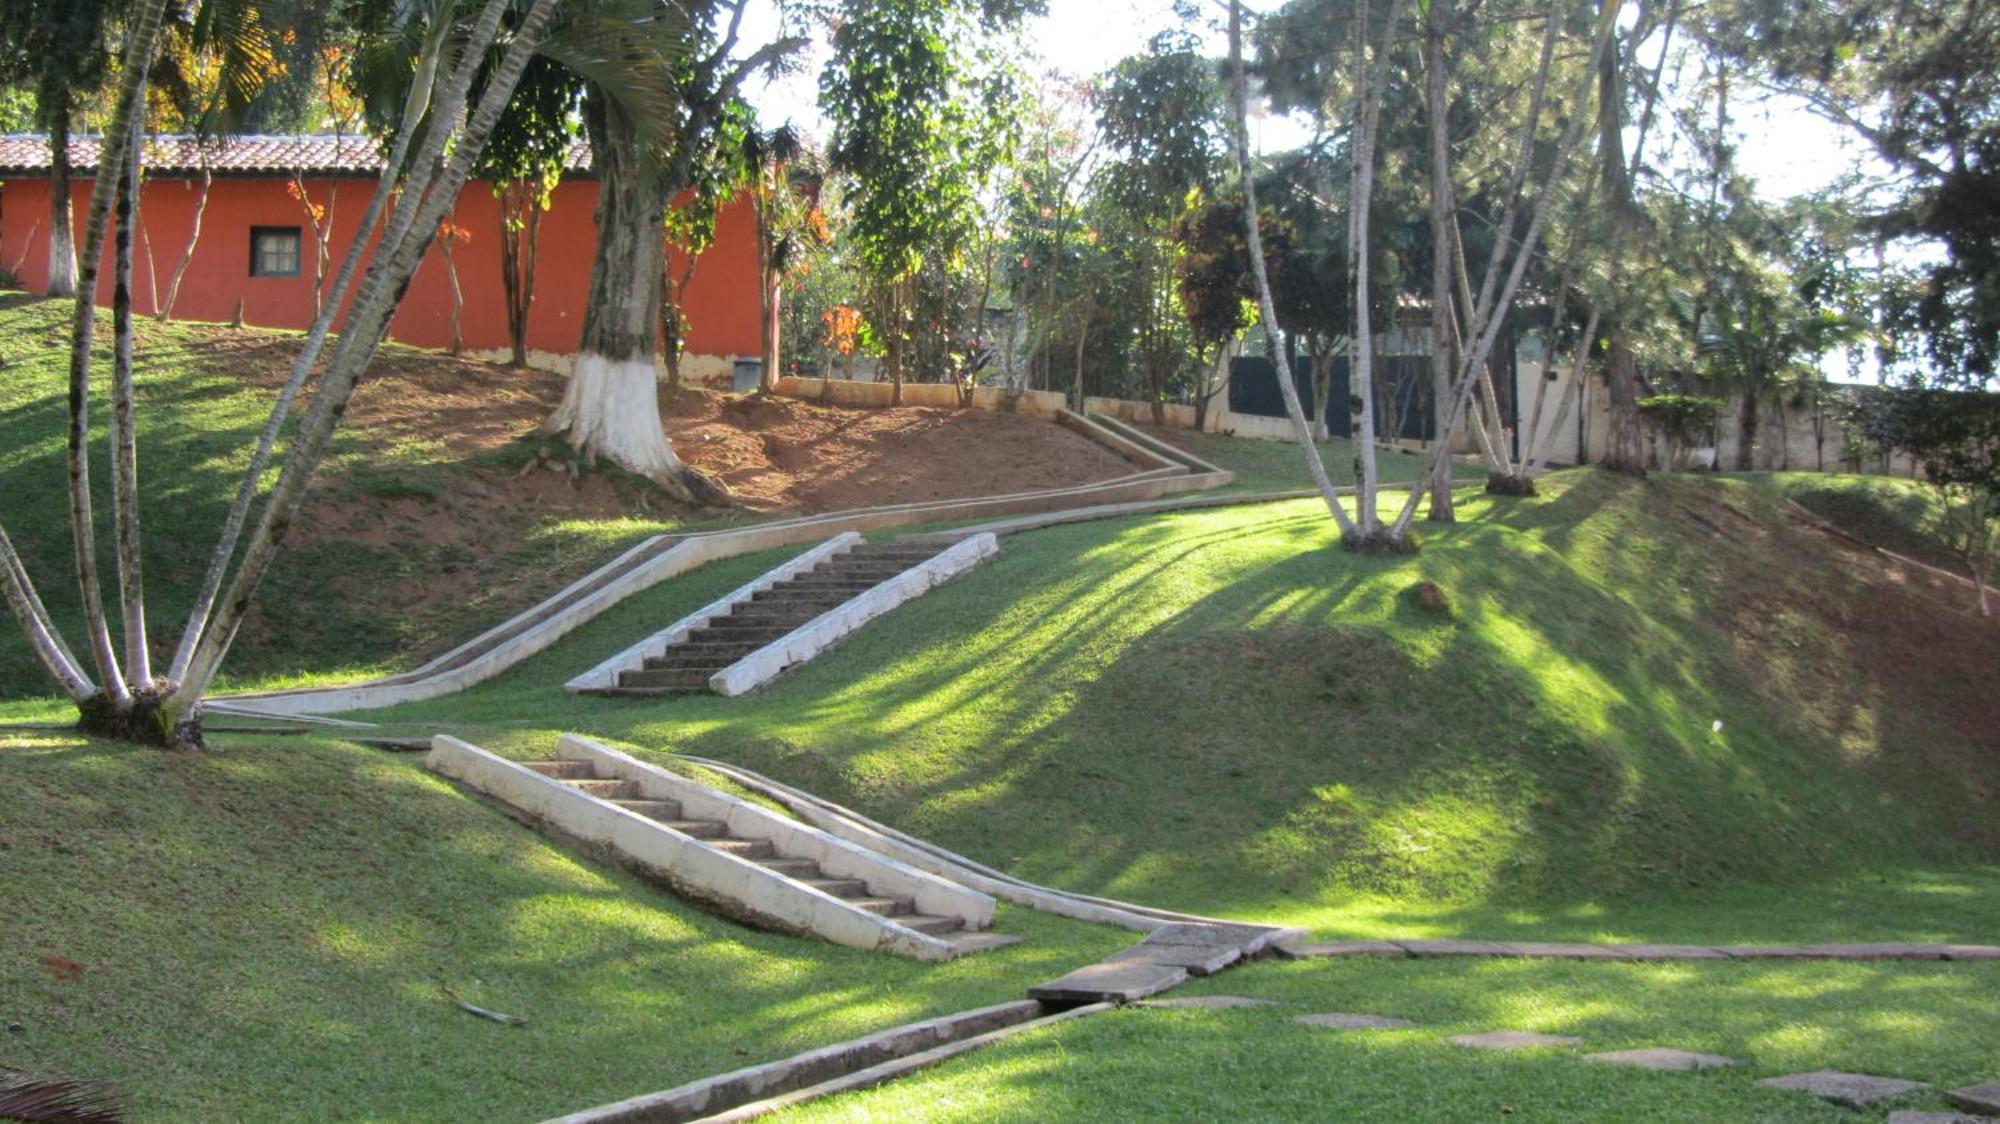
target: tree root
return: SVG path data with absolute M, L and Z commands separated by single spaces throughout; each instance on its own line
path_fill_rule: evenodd
M 162 681 L 134 693 L 128 707 L 119 708 L 102 693 L 78 703 L 78 730 L 88 736 L 175 751 L 198 751 L 205 748 L 201 711 L 196 707 L 182 713 L 169 705 L 174 691 L 171 684 Z
M 1498 473 L 1489 473 L 1485 486 L 1485 492 L 1490 495 L 1525 497 L 1537 496 L 1538 492 L 1534 479 L 1523 476 Z

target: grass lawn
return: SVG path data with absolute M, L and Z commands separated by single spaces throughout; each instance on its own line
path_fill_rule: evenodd
M 173 756 L 105 744 L 0 733 L 0 763 L 10 795 L 0 802 L 0 856 L 8 908 L 0 965 L 0 1065 L 113 1081 L 129 1092 L 135 1120 L 540 1119 L 934 1015 L 1020 997 L 1024 988 L 1129 943 L 1131 934 L 1004 907 L 994 928 L 1028 936 L 1023 945 L 938 966 L 752 931 L 706 915 L 625 875 L 576 858 L 420 769 L 420 761 L 322 740 L 222 738 L 216 755 Z M 466 1002 L 528 1018 L 516 1029 L 466 1015 L 443 996 L 447 987 Z
M 1265 492 L 1314 487 L 1300 447 L 1294 442 L 1233 437 L 1214 434 L 1146 427 L 1148 432 L 1237 475 L 1231 491 Z M 1338 487 L 1355 484 L 1357 477 L 1353 442 L 1338 438 L 1316 443 L 1331 481 Z M 1417 476 L 1423 467 L 1423 455 L 1398 449 L 1378 449 L 1377 468 L 1380 480 L 1388 484 L 1406 483 Z M 1455 478 L 1464 481 L 1484 481 L 1486 474 L 1483 464 L 1460 460 L 1455 461 Z
M 1031 1033 L 887 1087 L 814 1104 L 780 1117 L 788 1121 L 928 1120 L 1364 1120 L 1373 1121 L 1728 1120 L 1792 1121 L 1881 1120 L 1887 1112 L 1854 1113 L 1794 1092 L 1757 1087 L 1760 1078 L 1822 1068 L 1897 1076 L 1935 1086 L 1894 1102 L 1894 1108 L 1949 1110 L 1940 1091 L 1995 1078 L 1992 1043 L 2000 1038 L 2000 964 L 1710 963 L 1655 965 L 1513 961 L 1385 961 L 1360 959 L 1252 965 L 1182 987 L 1175 995 L 1230 994 L 1274 1000 L 1280 1007 L 1218 1010 L 1122 1009 Z M 1745 1066 L 1690 1074 L 1656 1073 L 1580 1060 L 1580 1054 L 1662 1046 L 1743 1059 Z M 1583 1046 L 1503 1054 L 1471 1051 L 1448 1041 L 1453 1036 L 1497 1029 L 1530 1030 L 1582 1038 Z M 1390 1015 L 1418 1023 L 1417 1030 L 1352 1032 L 1318 1029 L 1291 1022 L 1298 1014 L 1328 1011 Z
M 1746 479 L 1760 480 L 1800 505 L 1870 543 L 1957 573 L 1965 573 L 1964 563 L 1947 544 L 1943 524 L 1943 510 L 1935 490 L 1921 482 L 1903 478 L 1793 473 L 1744 474 Z
M 1312 501 L 1063 527 L 1008 538 L 1000 559 L 916 602 L 752 698 L 571 699 L 560 682 L 769 565 L 770 558 L 736 559 L 640 596 L 514 672 L 460 695 L 365 716 L 421 729 L 454 727 L 502 752 L 539 753 L 565 729 L 619 739 L 643 753 L 678 750 L 739 761 L 1036 880 L 1160 905 L 1351 933 L 1448 933 L 1524 923 L 1546 934 L 1773 941 L 1797 933 L 1978 939 L 2000 932 L 1992 862 L 2000 841 L 1988 794 L 2000 789 L 2000 764 L 1990 752 L 1995 635 L 1782 517 L 1769 490 L 1732 480 L 1637 483 L 1584 471 L 1559 475 L 1535 502 L 1471 501 L 1463 524 L 1431 529 L 1417 558 L 1360 558 L 1342 553 Z M 1770 908 L 1764 888 L 1806 885 L 1867 906 L 1830 925 L 1816 908 Z M 1456 605 L 1450 619 L 1427 615 L 1405 593 L 1419 577 L 1437 581 Z M 1898 673 L 1947 640 L 1976 655 L 1927 676 Z M 1895 632 L 1916 613 L 1923 629 Z

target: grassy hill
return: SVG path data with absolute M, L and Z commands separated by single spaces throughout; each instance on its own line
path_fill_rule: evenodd
M 1417 558 L 1355 558 L 1340 551 L 1312 501 L 1075 526 L 1009 537 L 999 560 L 919 601 L 752 698 L 637 701 L 568 698 L 559 683 L 772 562 L 741 558 L 648 593 L 510 674 L 459 696 L 364 716 L 426 728 L 456 724 L 493 743 L 531 753 L 568 728 L 621 738 L 643 751 L 684 751 L 741 761 L 1033 878 L 1168 905 L 1351 931 L 1480 925 L 1530 901 L 1573 934 L 1620 928 L 1578 904 L 1704 894 L 1756 913 L 1757 887 L 1924 868 L 1986 869 L 2000 851 L 2000 761 L 1990 735 L 2000 724 L 2000 631 L 1965 614 L 1960 592 L 1894 572 L 1792 519 L 1768 485 L 1725 479 L 1636 481 L 1585 471 L 1555 475 L 1539 500 L 1470 503 L 1461 525 L 1431 529 Z M 1887 928 L 1971 937 L 1985 916 L 1940 891 L 1937 911 L 1860 910 Z M 1453 602 L 1449 618 L 1417 608 L 1407 590 L 1428 578 Z M 1635 924 L 1684 926 L 1695 915 L 1631 904 Z

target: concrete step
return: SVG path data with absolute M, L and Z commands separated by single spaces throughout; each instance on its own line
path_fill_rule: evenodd
M 860 898 L 869 894 L 869 888 L 863 880 L 850 878 L 799 878 L 802 882 L 830 895 L 843 898 Z
M 960 918 L 911 913 L 893 917 L 896 924 L 932 936 L 959 932 L 965 928 L 965 923 Z
M 585 738 L 566 736 L 556 750 L 563 761 L 590 765 L 534 770 L 445 735 L 434 740 L 427 767 L 523 812 L 553 833 L 608 855 L 658 884 L 688 894 L 726 916 L 785 932 L 812 933 L 844 945 L 937 962 L 979 948 L 952 943 L 982 929 L 992 916 L 993 898 L 890 861 L 850 842 Z M 606 816 L 606 803 L 633 815 Z
M 775 847 L 767 840 L 751 840 L 727 837 L 706 840 L 710 845 L 743 858 L 754 860 L 778 857 Z
M 787 632 L 811 620 L 825 611 L 821 606 L 809 603 L 767 601 L 758 603 L 753 607 L 740 608 L 727 617 L 711 622 L 709 627 L 724 631 L 737 629 L 758 630 L 775 627 Z
M 689 634 L 688 643 L 725 643 L 751 642 L 760 645 L 777 639 L 789 632 L 793 626 L 786 624 L 764 624 L 754 621 L 730 621 L 727 617 Z
M 820 879 L 823 873 L 817 861 L 803 858 L 770 857 L 756 860 L 759 864 L 788 877 L 803 881 L 810 881 Z
M 849 580 L 865 580 L 878 582 L 895 576 L 910 568 L 895 563 L 881 564 L 867 562 L 851 563 L 840 562 L 825 565 L 810 572 L 811 577 L 831 577 Z
M 590 779 L 595 777 L 594 767 L 589 762 L 558 760 L 545 761 L 521 762 L 522 766 L 543 776 L 558 779 Z
M 911 900 L 907 897 L 895 896 L 865 896 L 848 899 L 850 904 L 878 915 L 893 917 L 913 912 Z
M 700 687 L 638 688 L 621 687 L 589 688 L 576 693 L 603 698 L 665 698 L 710 693 L 705 685 Z
M 668 800 L 635 799 L 631 800 L 613 800 L 612 803 L 635 813 L 657 821 L 673 821 L 681 818 L 681 808 L 677 802 Z
M 852 594 L 863 592 L 868 586 L 858 585 L 852 588 L 821 588 L 815 587 L 795 588 L 788 586 L 778 586 L 752 594 L 751 603 L 759 605 L 774 602 L 809 602 L 836 605 L 850 599 Z
M 632 781 L 609 779 L 575 779 L 562 782 L 596 798 L 610 801 L 636 799 L 641 796 L 638 785 Z
M 708 668 L 694 668 L 686 667 L 669 670 L 645 670 L 620 672 L 618 687 L 623 690 L 649 690 L 695 692 L 707 690 L 709 677 L 724 664 Z
M 728 643 L 687 643 L 670 646 L 659 656 L 644 659 L 642 670 L 651 671 L 675 670 L 699 667 L 724 667 L 755 651 L 769 641 L 742 640 Z
M 879 583 L 866 579 L 851 579 L 837 576 L 821 577 L 815 576 L 792 580 L 762 592 L 766 594 L 796 594 L 809 592 L 816 593 L 857 595 Z

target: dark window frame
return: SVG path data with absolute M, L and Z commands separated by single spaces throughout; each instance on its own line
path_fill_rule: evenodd
M 302 273 L 304 244 L 302 226 L 252 226 L 250 230 L 249 249 L 249 273 L 250 277 L 271 278 L 299 277 Z M 267 270 L 260 268 L 260 240 L 267 236 L 290 236 L 295 246 L 293 267 L 290 271 Z

